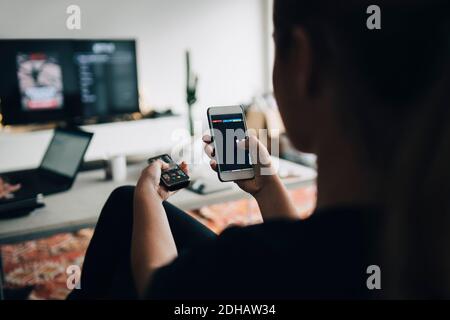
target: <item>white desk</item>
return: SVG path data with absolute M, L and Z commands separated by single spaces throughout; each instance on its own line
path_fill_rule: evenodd
M 72 189 L 66 192 L 44 198 L 46 206 L 33 212 L 30 216 L 7 220 L 0 220 L 0 244 L 13 243 L 48 236 L 56 233 L 73 231 L 81 228 L 95 226 L 101 210 L 109 194 L 116 188 L 122 185 L 135 185 L 140 172 L 145 164 L 128 167 L 128 178 L 126 182 L 118 183 L 104 180 L 104 171 L 100 170 L 82 173 L 78 177 Z M 228 190 L 207 195 L 200 195 L 187 190 L 182 190 L 170 198 L 170 202 L 184 210 L 196 209 L 205 206 L 250 197 L 231 182 Z M 316 172 L 309 168 L 286 161 L 280 159 L 280 172 L 286 174 L 287 172 L 296 174 L 299 176 L 283 179 L 289 190 L 314 183 L 316 176 Z M 195 178 L 199 176 L 210 177 L 216 174 L 207 166 L 193 167 L 191 177 Z
M 187 126 L 187 120 L 181 116 L 173 116 L 160 118 L 92 125 L 82 126 L 84 130 L 95 133 L 84 159 L 86 161 L 105 160 L 114 156 L 123 155 L 155 154 L 159 151 L 167 151 L 172 146 L 180 142 L 174 134 L 182 130 Z M 0 153 L 8 153 L 8 157 L 0 157 L 0 172 L 4 172 L 36 167 L 39 165 L 50 141 L 53 135 L 53 130 L 44 130 L 29 132 L 8 132 L 8 130 L 0 131 Z M 162 140 L 158 137 L 166 137 Z M 187 130 L 183 130 L 188 134 Z

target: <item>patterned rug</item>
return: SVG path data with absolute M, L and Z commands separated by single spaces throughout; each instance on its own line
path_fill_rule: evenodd
M 64 299 L 69 292 L 66 286 L 67 276 L 65 272 L 68 265 L 82 265 L 85 252 L 93 233 L 93 229 L 84 229 L 76 232 L 56 235 L 48 238 L 11 245 L 5 245 L 1 247 L 3 258 L 3 263 L 5 275 L 5 288 L 16 289 L 27 287 L 33 287 L 28 299 L 38 300 L 43 299 Z M 246 225 L 258 223 L 262 221 L 258 206 L 254 200 L 241 200 L 202 208 L 188 213 L 217 233 L 221 233 L 228 225 Z M 306 219 L 314 209 L 316 197 L 316 187 L 307 187 L 290 192 L 301 217 Z

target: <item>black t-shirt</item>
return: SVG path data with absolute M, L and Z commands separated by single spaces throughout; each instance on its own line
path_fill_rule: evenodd
M 156 271 L 147 296 L 151 299 L 312 299 L 335 298 L 374 298 L 374 291 L 367 288 L 367 266 L 381 264 L 373 253 L 374 243 L 381 218 L 380 213 L 371 209 L 337 208 L 316 211 L 312 217 L 304 221 L 270 221 L 263 224 L 243 228 L 233 227 L 223 232 L 217 239 L 183 253 L 173 263 Z

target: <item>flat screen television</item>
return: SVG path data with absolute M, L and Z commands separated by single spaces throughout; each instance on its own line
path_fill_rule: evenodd
M 54 122 L 59 121 L 80 123 L 90 119 L 102 119 L 102 121 L 121 115 L 139 112 L 138 84 L 136 54 L 136 44 L 134 40 L 78 40 L 56 39 L 13 39 L 11 40 L 0 40 L 0 104 L 3 125 L 32 124 Z

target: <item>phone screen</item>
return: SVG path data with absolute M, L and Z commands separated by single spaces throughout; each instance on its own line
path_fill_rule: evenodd
M 237 148 L 237 144 L 240 140 L 244 140 L 246 137 L 244 118 L 242 113 L 235 113 L 237 114 L 232 114 L 210 115 L 211 119 L 212 133 L 216 150 L 215 152 L 220 172 L 236 172 L 253 168 L 251 164 L 249 153 L 248 151 L 241 148 Z

